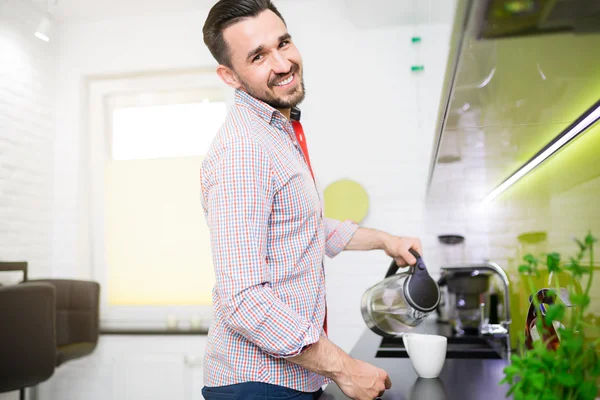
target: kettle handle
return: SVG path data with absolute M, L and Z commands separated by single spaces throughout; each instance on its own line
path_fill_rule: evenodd
M 399 267 L 395 261 L 395 259 L 392 259 L 392 261 L 386 273 L 385 278 L 387 278 L 395 274 L 399 268 Z M 409 251 L 417 260 L 417 264 L 421 257 L 419 253 L 413 249 L 411 248 L 410 247 Z

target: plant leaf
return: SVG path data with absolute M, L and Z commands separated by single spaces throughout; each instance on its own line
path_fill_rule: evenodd
M 547 387 L 542 396 L 542 400 L 562 400 L 554 393 L 550 391 Z
M 563 344 L 564 347 L 572 354 L 579 356 L 583 347 L 584 341 L 582 337 L 574 337 L 573 339 Z
M 522 361 L 520 356 L 516 354 L 512 354 L 510 359 L 511 359 L 512 364 L 516 365 L 517 366 L 521 365 Z
M 585 244 L 590 247 L 593 246 L 594 243 L 598 241 L 597 240 L 591 233 L 588 233 L 585 238 Z
M 528 254 L 523 257 L 523 260 L 527 262 L 530 266 L 534 266 L 534 267 L 538 265 L 539 261 L 536 257 L 531 254 Z
M 574 264 L 578 265 L 579 264 L 579 260 L 573 257 L 570 257 L 569 260 L 570 264 Z
M 504 368 L 504 372 L 506 375 L 511 377 L 519 373 L 521 369 L 514 365 L 510 365 Z
M 595 349 L 594 347 L 591 347 L 592 351 L 593 351 L 594 361 L 591 373 L 594 377 L 600 376 L 600 357 L 596 354 Z
M 564 269 L 572 273 L 575 278 L 578 278 L 584 276 L 582 275 L 589 272 L 587 268 L 581 267 L 578 262 L 576 263 L 571 263 L 567 265 Z
M 555 360 L 555 353 L 553 352 L 546 351 L 542 353 L 541 357 L 542 359 L 546 364 L 553 365 Z
M 533 387 L 541 392 L 544 388 L 545 382 L 545 376 L 541 373 L 535 373 L 530 375 L 530 381 Z
M 584 293 L 582 294 L 572 294 L 570 295 L 570 299 L 572 303 L 583 308 L 587 307 L 590 303 L 591 299 L 590 300 L 590 296 L 586 295 Z
M 555 252 L 547 254 L 547 267 L 550 272 L 561 272 L 560 263 L 560 254 Z
M 584 400 L 594 400 L 598 391 L 598 389 L 595 384 L 594 381 L 589 380 L 584 382 L 579 386 L 579 397 L 577 398 Z
M 575 241 L 578 245 L 581 251 L 584 251 L 586 249 L 586 245 L 580 240 L 576 238 L 574 239 Z
M 540 359 L 532 357 L 529 357 L 526 362 L 525 366 L 528 370 L 537 371 L 544 370 L 548 369 L 544 362 Z
M 556 376 L 558 381 L 563 385 L 567 387 L 572 387 L 576 386 L 578 382 L 577 381 L 574 376 L 568 373 L 561 373 Z
M 520 267 L 519 265 L 518 272 L 521 274 L 530 273 L 528 274 L 532 273 L 532 268 L 528 265 L 521 265 Z
M 554 304 L 549 306 L 546 312 L 545 319 L 546 323 L 549 325 L 555 320 L 560 320 L 564 317 L 565 311 L 566 308 L 564 304 L 560 303 L 556 303 Z

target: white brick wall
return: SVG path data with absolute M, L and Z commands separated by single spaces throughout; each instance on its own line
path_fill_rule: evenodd
M 26 0 L 0 0 L 0 261 L 28 261 L 30 277 L 48 276 L 51 272 L 52 261 L 51 236 L 53 195 L 52 185 L 53 142 L 55 134 L 54 86 L 56 49 L 54 42 L 45 43 L 33 36 L 40 14 Z M 18 399 L 18 392 L 0 394 L 0 400 Z
M 21 260 L 29 261 L 30 276 L 46 276 L 51 272 L 52 258 L 51 246 L 53 159 L 53 142 L 55 134 L 54 84 L 56 51 L 54 42 L 45 43 L 33 36 L 40 14 L 25 0 L 3 0 L 0 4 L 0 260 L 14 261 Z

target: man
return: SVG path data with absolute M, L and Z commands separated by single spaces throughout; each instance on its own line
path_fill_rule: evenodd
M 235 91 L 235 103 L 203 162 L 201 173 L 203 207 L 210 230 L 216 282 L 213 292 L 214 322 L 210 329 L 205 357 L 203 394 L 206 399 L 241 398 L 280 398 L 311 399 L 319 396 L 323 384 L 334 381 L 347 396 L 357 399 L 373 399 L 392 386 L 385 370 L 352 358 L 327 339 L 325 288 L 323 265 L 324 254 L 332 258 L 342 250 L 361 250 L 382 249 L 402 266 L 416 262 L 409 249 L 422 250 L 419 239 L 397 237 L 380 231 L 359 227 L 351 221 L 340 222 L 323 217 L 323 198 L 314 181 L 308 155 L 303 152 L 304 138 L 290 120 L 291 111 L 305 96 L 302 59 L 288 32 L 283 18 L 270 0 L 219 0 L 210 11 L 203 29 L 205 43 L 219 64 L 216 74 Z

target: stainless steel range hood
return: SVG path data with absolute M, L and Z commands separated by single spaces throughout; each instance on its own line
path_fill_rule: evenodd
M 428 188 L 430 195 L 455 196 L 469 200 L 481 200 L 530 158 L 576 120 L 600 99 L 600 31 L 595 30 L 600 22 L 600 0 L 568 1 L 572 8 L 567 7 L 560 1 L 458 0 L 442 97 L 438 113 Z M 555 180 L 553 190 L 565 190 L 587 178 L 584 172 Z M 460 167 L 460 178 L 451 183 L 453 190 L 448 190 L 447 176 L 437 182 L 436 171 L 452 168 L 456 170 Z M 528 25 L 517 23 L 518 18 L 526 14 L 528 3 L 535 6 Z
M 487 0 L 479 3 L 486 3 L 483 16 L 480 22 L 478 37 L 487 39 L 561 32 L 573 32 L 580 33 L 600 31 L 600 1 L 594 0 Z

